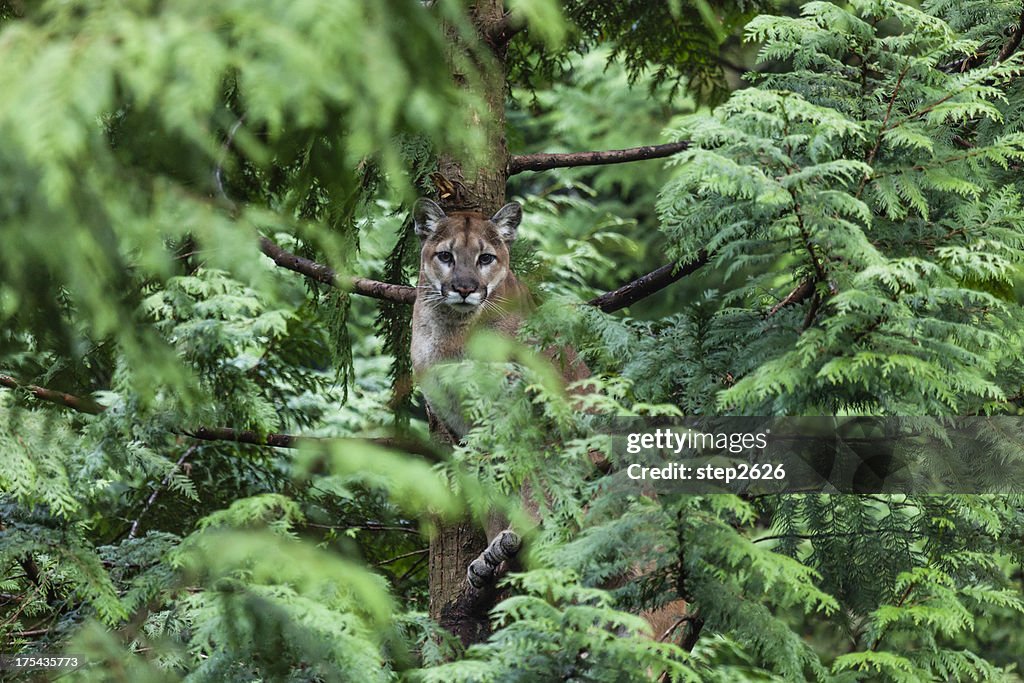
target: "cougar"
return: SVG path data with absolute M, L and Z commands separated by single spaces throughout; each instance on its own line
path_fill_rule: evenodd
M 421 197 L 414 205 L 413 214 L 415 231 L 421 241 L 420 272 L 412 317 L 411 358 L 414 372 L 420 376 L 435 364 L 461 359 L 469 332 L 480 326 L 486 326 L 508 336 L 514 336 L 522 322 L 522 315 L 532 304 L 528 290 L 520 284 L 510 267 L 510 245 L 515 238 L 522 218 L 522 209 L 518 203 L 508 203 L 489 218 L 478 212 L 460 211 L 447 214 L 433 201 Z M 458 416 L 431 404 L 428 398 L 428 416 L 441 421 L 456 438 L 461 437 L 469 429 Z
M 414 204 L 413 215 L 415 231 L 421 241 L 420 271 L 412 318 L 411 358 L 415 373 L 420 376 L 436 364 L 461 359 L 467 339 L 472 330 L 483 325 L 509 336 L 515 335 L 532 303 L 529 292 L 511 270 L 509 247 L 516 237 L 523 210 L 518 203 L 508 203 L 488 219 L 483 213 L 463 211 L 447 214 L 433 201 L 422 197 Z M 477 587 L 496 572 L 505 559 L 514 555 L 519 546 L 519 536 L 506 527 L 507 521 L 500 517 L 490 520 L 487 535 L 491 545 L 468 567 L 467 580 Z M 677 600 L 660 609 L 643 613 L 656 636 L 662 632 L 667 636 L 680 624 L 687 607 L 685 601 Z M 434 404 L 428 398 L 427 411 L 433 427 L 440 426 L 456 439 L 461 438 L 469 429 L 456 410 Z M 585 378 L 590 372 L 570 347 L 544 350 L 544 355 L 553 360 L 560 359 L 561 373 L 567 382 Z M 536 523 L 540 521 L 536 504 L 530 501 L 526 484 L 524 488 L 524 506 Z M 594 464 L 603 469 L 607 464 L 599 452 L 590 455 Z

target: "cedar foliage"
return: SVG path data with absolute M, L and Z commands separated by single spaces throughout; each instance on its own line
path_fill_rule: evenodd
M 804 3 L 794 14 L 752 16 L 743 31 L 766 68 L 712 109 L 691 106 L 725 97 L 716 54 L 747 6 L 708 32 L 717 4 L 669 2 L 642 18 L 635 3 L 515 2 L 535 28 L 512 45 L 510 79 L 522 104 L 534 87 L 536 123 L 516 112 L 526 147 L 545 149 L 579 140 L 610 143 L 623 119 L 565 115 L 601 103 L 674 119 L 666 134 L 694 144 L 658 170 L 590 169 L 519 181 L 528 210 L 516 258 L 544 300 L 526 335 L 536 345 L 572 341 L 596 372 L 571 403 L 550 366 L 522 342 L 476 339 L 466 365 L 437 373 L 477 426 L 441 463 L 370 444 L 397 424 L 424 433 L 418 399 L 404 396 L 408 309 L 310 287 L 257 254 L 258 233 L 350 273 L 409 279 L 416 254 L 402 207 L 411 186 L 424 192 L 435 149 L 475 148 L 481 137 L 463 120 L 466 95 L 450 86 L 442 24 L 467 31 L 461 2 L 299 0 L 284 3 L 0 2 L 0 173 L 5 180 L 0 207 L 0 374 L 97 400 L 102 412 L 78 413 L 7 387 L 0 397 L 0 653 L 70 652 L 94 664 L 67 677 L 84 680 L 535 680 L 838 681 L 1020 680 L 1024 498 L 1019 495 L 837 495 L 634 497 L 594 473 L 587 453 L 607 446 L 596 433 L 604 416 L 761 414 L 1019 415 L 1024 387 L 1022 305 L 1024 114 L 1020 54 L 1001 54 L 1021 20 L 1020 4 L 945 0 L 913 5 L 885 0 Z M 517 500 L 526 483 L 544 515 L 492 613 L 493 635 L 465 652 L 426 615 L 425 539 L 444 520 L 501 507 L 526 529 Z M 654 303 L 613 317 L 579 304 L 598 289 L 660 264 L 659 254 L 688 261 L 705 249 L 711 262 Z M 295 451 L 190 438 L 197 425 L 320 436 Z M 636 613 L 681 599 L 690 604 L 690 620 L 655 634 Z M 985 434 L 1000 457 L 1020 462 L 1020 433 Z M 654 198 L 657 209 L 619 214 L 619 197 Z M 773 311 L 803 282 L 814 295 Z M 676 85 L 696 99 L 669 107 Z M 562 84 L 525 79 L 525 65 Z M 657 223 L 657 237 L 635 233 Z

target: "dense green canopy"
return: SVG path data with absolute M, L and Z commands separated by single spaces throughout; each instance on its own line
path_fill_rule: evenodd
M 1024 654 L 1024 497 L 1010 480 L 1000 494 L 620 496 L 604 475 L 622 466 L 599 433 L 608 416 L 1020 416 L 1024 410 L 1024 16 L 1019 2 L 954 0 L 779 3 L 710 1 L 222 0 L 0 1 L 0 656 L 70 653 L 91 664 L 67 676 L 82 680 L 837 681 L 1020 680 Z M 540 304 L 518 340 L 481 336 L 470 343 L 466 361 L 438 377 L 475 426 L 459 445 L 433 441 L 409 371 L 409 305 L 420 251 L 407 214 L 417 193 L 446 199 L 489 179 L 525 207 L 512 262 Z M 487 630 L 467 648 L 438 621 L 429 551 L 462 518 L 483 524 L 501 510 L 527 542 L 497 590 L 474 604 Z M 526 156 L 671 144 L 632 154 L 649 160 L 598 165 L 545 156 L 544 171 L 523 171 Z M 593 374 L 568 392 L 541 349 L 570 344 Z M 980 437 L 1012 472 L 1024 463 L 1024 424 Z M 587 301 L 653 271 L 635 300 Z M 541 510 L 535 525 L 521 507 Z

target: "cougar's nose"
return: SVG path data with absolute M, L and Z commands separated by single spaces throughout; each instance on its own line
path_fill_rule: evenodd
M 460 295 L 465 299 L 466 298 L 477 290 L 477 287 L 474 285 L 459 285 L 457 286 L 453 286 L 453 290 Z

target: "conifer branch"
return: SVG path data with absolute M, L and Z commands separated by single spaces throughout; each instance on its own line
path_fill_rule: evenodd
M 626 307 L 664 288 L 685 276 L 692 273 L 707 263 L 708 255 L 702 251 L 695 260 L 687 264 L 673 263 L 667 264 L 615 290 L 601 295 L 588 301 L 588 305 L 597 307 L 607 314 Z
M 339 279 L 335 271 L 328 266 L 289 252 L 263 236 L 260 240 L 261 251 L 268 256 L 279 266 L 307 276 L 319 282 L 333 286 L 342 286 L 355 294 L 398 303 L 411 304 L 415 301 L 416 287 L 382 282 L 366 278 L 354 277 L 349 279 L 345 286 L 339 284 Z M 616 289 L 591 299 L 587 303 L 609 313 L 622 309 L 664 288 L 701 267 L 707 263 L 707 254 L 701 253 L 696 260 L 684 265 L 676 263 L 667 264 Z
M 769 310 L 767 317 L 773 316 L 783 308 L 800 303 L 808 298 L 814 293 L 816 285 L 814 279 L 806 279 L 799 284 L 785 297 Z
M 45 576 L 39 567 L 32 555 L 26 555 L 17 561 L 24 573 L 26 578 L 35 586 L 37 592 L 41 592 L 45 589 L 47 604 L 52 605 L 57 601 L 59 597 L 53 584 Z M 6 531 L 6 527 L 2 520 L 0 520 L 0 532 Z M 23 605 L 27 605 L 28 601 L 27 598 Z
M 803 239 L 805 247 L 811 260 L 818 281 L 826 281 L 826 275 L 823 264 L 819 258 L 813 242 L 810 233 L 805 224 L 801 209 L 801 205 L 794 194 L 790 190 L 790 195 L 793 199 L 794 203 L 794 214 L 796 218 L 798 229 Z
M 36 398 L 43 401 L 59 404 L 79 412 L 94 414 L 102 412 L 105 408 L 91 399 L 84 398 L 34 385 L 24 384 L 5 374 L 0 374 L 0 386 L 11 389 L 25 391 L 31 394 Z
M 228 441 L 258 445 L 267 445 L 294 449 L 298 437 L 286 434 L 270 433 L 262 435 L 254 431 L 219 427 L 217 428 L 199 427 L 193 430 L 181 432 L 183 434 L 197 439 L 209 441 Z M 26 391 L 39 400 L 57 404 L 79 412 L 90 414 L 100 414 L 107 408 L 91 399 L 20 382 L 9 375 L 0 374 L 0 385 L 10 389 Z
M 948 92 L 943 96 L 932 102 L 919 108 L 888 126 L 883 126 L 883 133 L 901 126 L 905 123 L 919 118 L 931 112 L 941 105 L 966 91 L 969 87 L 985 81 L 985 77 L 983 76 L 974 80 L 970 80 L 962 89 Z M 1021 37 L 1017 37 L 1008 42 L 1001 51 L 996 61 L 997 64 L 1003 61 L 1015 52 L 1021 41 Z M 1020 30 L 1024 33 L 1024 26 L 1019 26 Z M 1022 22 L 1024 22 L 1024 12 L 1022 12 Z
M 1004 45 L 996 59 L 997 63 L 1003 62 L 1016 52 L 1024 38 L 1024 8 L 1023 8 L 1017 24 L 1011 33 L 1009 40 Z
M 167 487 L 173 475 L 198 448 L 198 444 L 194 444 L 185 450 L 176 462 L 172 468 L 163 478 L 160 483 L 153 491 L 146 501 L 143 507 L 135 519 L 130 526 L 127 538 L 132 540 L 136 537 L 141 520 L 152 506 L 163 489 Z
M 887 634 L 892 623 L 890 622 L 884 625 L 876 635 L 874 641 L 868 651 L 874 652 L 877 651 L 883 639 Z M 913 591 L 916 586 L 914 582 L 910 582 L 901 594 L 895 605 L 897 609 L 902 608 Z
M 883 141 L 893 109 L 896 100 L 900 92 L 902 84 L 911 67 L 909 63 L 901 72 L 894 87 L 893 92 L 891 96 L 876 140 L 874 145 L 868 154 L 865 161 L 867 166 L 872 166 Z M 865 173 L 860 183 L 855 197 L 859 199 L 869 179 L 870 171 Z
M 1019 48 L 1024 37 L 1024 10 L 1023 8 L 1019 20 L 1011 32 L 1007 41 L 1000 50 L 996 58 L 996 63 L 1001 63 L 1014 54 Z M 939 67 L 943 71 L 950 73 L 962 73 L 980 66 L 990 51 L 978 51 L 961 59 Z
M 669 143 L 615 150 L 567 153 L 542 153 L 510 156 L 508 167 L 508 176 L 527 171 L 540 171 L 558 168 L 598 165 L 604 165 L 669 157 L 688 148 L 691 144 L 688 140 Z
M 865 530 L 812 533 L 805 534 L 797 533 L 787 533 L 770 535 L 752 539 L 753 544 L 777 540 L 807 540 L 811 541 L 824 540 L 833 540 L 841 538 L 862 537 L 876 538 L 883 532 L 877 529 L 869 529 Z M 886 529 L 883 533 L 904 536 L 914 538 L 922 538 L 923 534 L 917 531 L 904 529 Z M 865 498 L 877 499 L 866 495 Z M 891 501 L 879 501 L 888 504 Z
M 330 438 L 300 436 L 282 433 L 262 433 L 252 430 L 242 430 L 226 427 L 209 427 L 201 426 L 193 429 L 183 430 L 175 430 L 174 433 L 204 441 L 223 441 L 254 445 L 284 448 L 298 448 L 302 442 L 328 442 Z M 90 399 L 23 383 L 5 374 L 0 374 L 0 386 L 16 390 L 27 391 L 39 400 L 60 405 L 82 413 L 99 414 L 105 411 L 106 407 Z M 417 440 L 398 437 L 378 437 L 358 440 L 384 448 L 388 448 L 422 456 L 436 463 L 442 459 L 441 452 Z
M 360 277 L 341 279 L 331 267 L 289 252 L 266 237 L 260 237 L 260 250 L 279 266 L 302 274 L 319 282 L 344 289 L 368 297 L 401 303 L 412 304 L 415 299 L 416 288 L 409 286 L 382 282 Z

